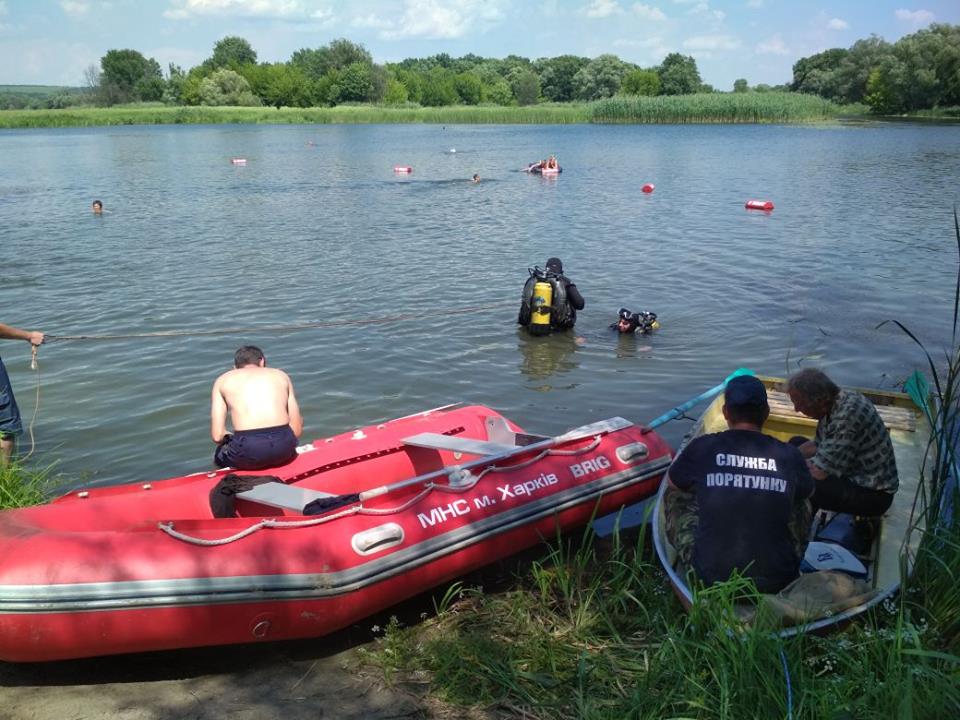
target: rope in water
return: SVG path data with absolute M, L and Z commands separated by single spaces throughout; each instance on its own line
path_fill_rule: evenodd
M 389 508 L 365 508 L 362 503 L 330 515 L 302 520 L 278 521 L 271 518 L 264 519 L 232 535 L 216 539 L 207 539 L 188 535 L 175 529 L 172 521 L 158 523 L 158 529 L 175 539 L 195 545 L 208 547 L 225 545 L 239 540 L 265 528 L 278 529 L 295 529 L 320 525 L 342 517 L 359 514 L 364 515 L 385 515 L 403 512 L 434 490 L 446 492 L 461 493 L 472 489 L 487 472 L 508 472 L 524 468 L 549 455 L 573 456 L 589 452 L 597 448 L 601 441 L 601 436 L 596 436 L 590 445 L 574 450 L 559 450 L 547 448 L 528 461 L 512 466 L 503 466 L 491 465 L 472 478 L 472 481 L 461 486 L 439 485 L 432 482 L 427 483 L 421 491 L 400 506 Z
M 495 303 L 467 307 L 389 316 L 298 323 L 286 325 L 272 325 L 225 328 L 205 330 L 173 330 L 118 334 L 46 335 L 47 341 L 101 341 L 164 337 L 175 337 L 233 335 L 272 332 L 289 332 L 309 329 L 343 327 L 343 326 L 384 324 L 431 317 L 458 315 L 507 306 L 506 300 Z M 517 304 L 510 300 L 509 305 Z

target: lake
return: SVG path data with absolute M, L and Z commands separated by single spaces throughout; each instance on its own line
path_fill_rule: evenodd
M 960 125 L 862 123 L 808 126 L 171 126 L 0 132 L 0 321 L 61 336 L 241 330 L 230 334 L 52 342 L 40 350 L 39 406 L 34 425 L 37 464 L 55 464 L 69 484 L 144 481 L 213 467 L 208 427 L 210 386 L 241 344 L 260 345 L 270 364 L 291 373 L 305 419 L 304 441 L 456 401 L 489 404 L 532 432 L 549 433 L 617 414 L 642 423 L 712 386 L 739 366 L 774 375 L 817 364 L 841 383 L 892 389 L 925 361 L 916 344 L 885 320 L 899 320 L 938 352 L 949 340 L 958 257 L 952 215 L 960 174 Z M 531 339 L 514 324 L 527 268 L 556 254 L 587 300 L 575 334 Z M 0 342 L 25 420 L 30 424 L 38 391 L 27 343 Z M 649 338 L 621 337 L 607 329 L 620 307 L 657 312 L 663 327 Z M 565 171 L 553 179 L 524 174 L 520 168 L 553 152 Z M 690 424 L 679 420 L 662 428 L 670 442 L 678 442 Z M 772 200 L 773 213 L 744 210 L 746 199 Z M 329 326 L 297 330 L 256 330 L 314 323 Z M 90 213 L 92 199 L 104 201 L 104 216 Z M 396 176 L 395 165 L 412 165 L 413 174 Z

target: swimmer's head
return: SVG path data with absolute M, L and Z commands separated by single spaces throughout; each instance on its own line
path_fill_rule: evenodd
M 102 214 L 103 205 L 100 200 L 94 200 L 92 203 L 92 210 L 94 214 Z
M 472 182 L 477 183 L 479 183 L 481 178 L 480 178 L 479 174 L 474 174 L 472 177 Z

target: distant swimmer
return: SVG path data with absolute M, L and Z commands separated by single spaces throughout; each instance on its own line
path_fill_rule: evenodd
M 478 183 L 482 180 L 481 179 L 479 174 L 474 174 L 471 179 L 474 184 Z
M 99 200 L 94 200 L 92 203 L 92 212 L 96 215 L 102 214 L 103 210 L 103 203 Z

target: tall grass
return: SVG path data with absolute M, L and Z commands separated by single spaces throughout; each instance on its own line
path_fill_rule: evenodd
M 0 128 L 84 127 L 93 126 L 159 124 L 341 124 L 427 123 L 444 124 L 554 124 L 583 123 L 590 120 L 590 108 L 584 104 L 548 104 L 520 107 L 489 106 L 395 107 L 364 105 L 346 105 L 329 108 L 306 108 L 167 106 L 150 104 L 102 108 L 76 108 L 60 110 L 20 110 L 0 111 Z
M 592 122 L 600 123 L 791 123 L 827 120 L 851 113 L 849 109 L 815 96 L 805 94 L 772 93 L 705 93 L 689 95 L 645 97 L 616 97 L 593 104 Z
M 26 468 L 16 463 L 12 463 L 4 467 L 0 467 L 0 509 L 7 509 L 35 505 L 44 501 L 54 484 L 49 468 L 39 470 Z

